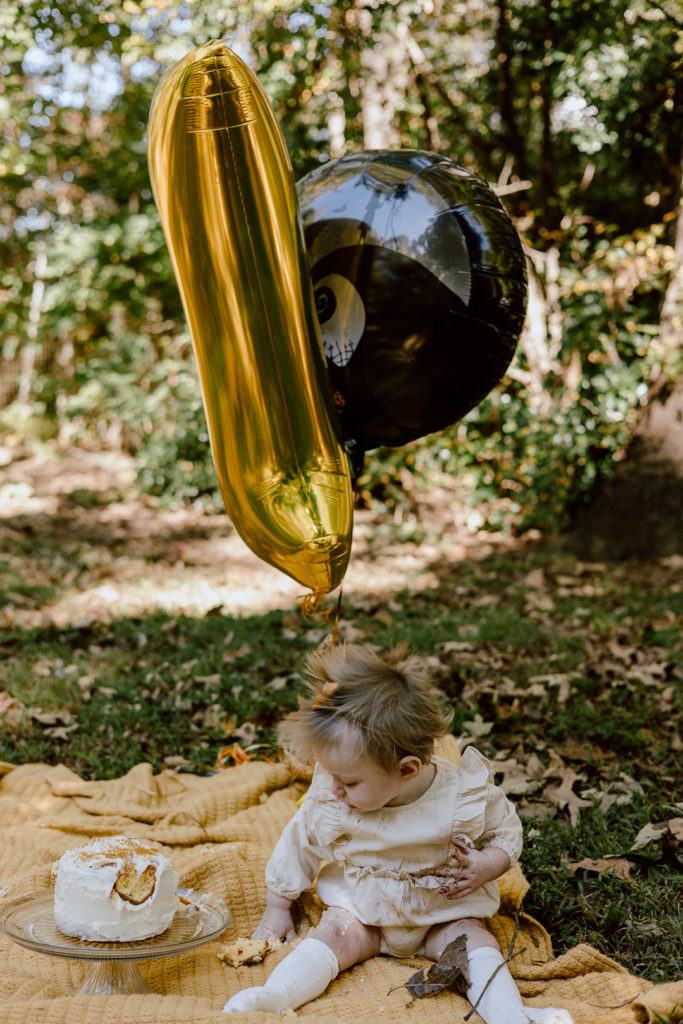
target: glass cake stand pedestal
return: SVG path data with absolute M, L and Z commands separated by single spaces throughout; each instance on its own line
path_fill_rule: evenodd
M 183 909 L 177 913 L 170 928 L 158 936 L 136 942 L 92 942 L 70 937 L 60 932 L 54 923 L 54 893 L 52 889 L 34 893 L 5 904 L 0 908 L 0 928 L 15 942 L 33 951 L 69 959 L 87 961 L 90 965 L 89 972 L 76 994 L 124 994 L 153 992 L 140 973 L 137 962 L 188 952 L 217 938 L 231 922 L 231 912 L 223 901 L 213 896 L 190 889 L 179 888 L 177 892 L 183 901 Z

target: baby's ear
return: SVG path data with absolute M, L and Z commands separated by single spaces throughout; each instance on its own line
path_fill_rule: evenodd
M 399 760 L 399 771 L 402 779 L 406 780 L 419 774 L 421 767 L 421 761 L 416 755 L 407 755 Z

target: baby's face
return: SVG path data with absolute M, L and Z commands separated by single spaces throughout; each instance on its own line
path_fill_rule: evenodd
M 347 740 L 327 747 L 316 756 L 316 760 L 320 767 L 330 775 L 332 780 L 331 788 L 335 796 L 349 807 L 362 811 L 373 811 L 390 804 L 399 804 L 404 802 L 406 787 L 398 763 L 394 771 L 388 771 L 366 755 L 360 753 L 357 744 Z

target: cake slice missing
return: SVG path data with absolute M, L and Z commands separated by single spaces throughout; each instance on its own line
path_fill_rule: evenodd
M 119 875 L 114 885 L 114 889 L 122 899 L 136 906 L 140 905 L 153 896 L 156 883 L 156 867 L 150 864 L 142 872 L 137 872 L 133 869 L 124 872 Z
M 68 935 L 91 941 L 137 941 L 163 933 L 169 928 L 181 904 L 177 894 L 178 876 L 171 860 L 151 845 L 123 836 L 116 836 L 93 840 L 62 855 L 56 866 L 54 909 L 55 922 L 60 931 Z

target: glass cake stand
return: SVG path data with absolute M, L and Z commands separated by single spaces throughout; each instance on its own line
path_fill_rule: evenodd
M 137 962 L 187 952 L 217 938 L 230 923 L 231 913 L 227 905 L 216 897 L 190 889 L 178 888 L 177 893 L 186 903 L 176 915 L 170 928 L 160 935 L 148 939 L 131 942 L 93 942 L 67 936 L 58 930 L 54 921 L 54 890 L 45 890 L 24 896 L 0 907 L 0 928 L 14 941 L 31 950 L 50 955 L 89 962 L 91 967 L 77 994 L 115 994 L 148 993 L 153 992 L 138 970 Z

